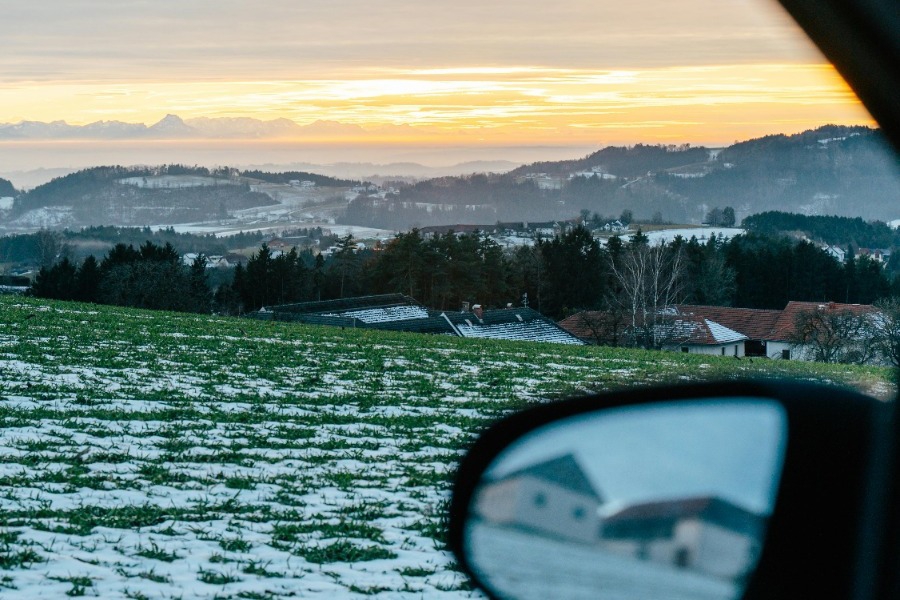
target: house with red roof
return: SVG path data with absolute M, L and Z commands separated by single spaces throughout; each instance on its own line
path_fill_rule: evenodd
M 844 315 L 876 318 L 879 310 L 871 305 L 837 303 L 833 302 L 805 302 L 791 301 L 785 308 L 774 325 L 768 339 L 769 357 L 799 360 L 815 360 L 814 351 L 810 346 L 797 343 L 800 336 L 797 327 L 805 315 L 822 314 L 828 316 Z
M 845 316 L 867 316 L 877 319 L 878 309 L 871 305 L 849 304 L 830 302 L 806 302 L 790 301 L 783 310 L 772 310 L 700 305 L 677 305 L 668 310 L 658 324 L 656 333 L 664 340 L 660 347 L 664 349 L 693 353 L 742 357 L 763 357 L 779 359 L 816 360 L 816 347 L 801 342 L 803 337 L 797 328 L 808 315 Z M 626 316 L 600 311 L 581 311 L 559 322 L 560 327 L 588 343 L 618 345 L 630 339 L 630 322 Z M 821 319 L 821 326 L 828 328 L 828 319 Z
M 687 313 L 683 314 L 674 309 L 658 315 L 654 323 L 645 323 L 646 319 L 641 319 L 636 329 L 629 320 L 620 315 L 603 311 L 581 311 L 559 322 L 559 326 L 578 338 L 590 343 L 618 345 L 635 338 L 653 337 L 653 342 L 647 345 L 668 350 L 697 354 L 743 357 L 745 353 L 744 343 L 749 338 L 744 334 L 706 317 Z
M 731 307 L 683 304 L 676 307 L 677 313 L 711 320 L 745 336 L 744 347 L 744 355 L 751 357 L 766 357 L 770 356 L 768 347 L 771 334 L 783 312 L 779 310 L 752 309 Z

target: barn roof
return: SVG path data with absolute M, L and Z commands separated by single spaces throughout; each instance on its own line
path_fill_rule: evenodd
M 423 333 L 437 333 L 465 337 L 574 344 L 584 343 L 559 327 L 556 323 L 534 310 L 524 307 L 482 311 L 480 318 L 472 311 L 457 312 L 429 310 L 410 297 L 400 294 L 386 294 L 334 300 L 310 302 L 273 306 L 253 317 L 355 328 L 365 328 Z
M 765 517 L 716 496 L 699 496 L 633 504 L 609 516 L 604 519 L 604 537 L 629 537 L 640 529 L 637 528 L 643 524 L 653 527 L 667 523 L 671 524 L 684 519 L 695 518 L 749 536 L 760 536 L 765 522 Z
M 408 296 L 401 294 L 380 294 L 330 300 L 285 304 L 269 307 L 269 310 L 276 312 L 305 313 L 336 313 L 373 308 L 381 308 L 397 306 L 422 306 L 417 302 Z
M 604 500 L 587 477 L 574 455 L 570 453 L 522 468 L 503 476 L 500 480 L 507 480 L 524 476 L 529 476 L 552 483 L 569 490 L 591 497 L 599 502 Z

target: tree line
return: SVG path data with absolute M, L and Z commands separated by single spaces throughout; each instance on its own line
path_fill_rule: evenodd
M 207 278 L 205 258 L 201 255 L 189 266 L 184 265 L 180 255 L 170 243 L 158 246 L 148 241 L 137 249 L 131 245 L 117 244 L 100 262 L 91 254 L 78 266 L 65 257 L 50 268 L 42 267 L 30 289 L 33 296 L 152 309 L 205 313 L 212 311 L 212 296 Z
M 667 307 L 679 303 L 782 309 L 790 301 L 831 301 L 866 304 L 898 294 L 898 281 L 890 282 L 882 266 L 867 256 L 850 257 L 842 264 L 811 242 L 749 234 L 727 239 L 713 236 L 707 240 L 677 238 L 669 243 L 653 243 L 640 231 L 628 240 L 613 236 L 604 246 L 583 225 L 537 243 L 506 249 L 482 232 L 425 236 L 415 228 L 371 249 L 357 245 L 349 235 L 340 239 L 331 255 L 315 254 L 310 249 L 276 252 L 263 243 L 247 262 L 213 280 L 201 256 L 191 265 L 184 265 L 171 244 L 116 245 L 101 262 L 90 256 L 79 265 L 67 259 L 41 271 L 31 291 L 38 296 L 151 308 L 240 314 L 271 305 L 384 293 L 403 293 L 436 310 L 457 310 L 465 301 L 495 307 L 527 305 L 557 320 L 581 310 L 597 310 L 616 315 L 619 323 L 650 324 Z M 653 339 L 642 345 L 659 345 Z

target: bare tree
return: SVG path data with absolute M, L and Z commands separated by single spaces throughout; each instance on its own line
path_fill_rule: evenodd
M 598 344 L 614 346 L 619 346 L 623 340 L 627 323 L 626 316 L 621 310 L 612 310 L 608 311 L 582 311 L 576 315 L 578 323 L 583 332 L 589 335 L 583 336 Z
M 900 368 L 900 298 L 892 297 L 874 302 L 879 312 L 874 316 L 876 328 L 875 339 L 878 354 L 885 363 Z
M 41 267 L 49 269 L 60 260 L 68 257 L 71 253 L 71 249 L 69 245 L 63 241 L 62 235 L 58 232 L 42 229 L 36 233 L 37 246 L 40 264 Z
M 876 342 L 877 318 L 873 313 L 860 313 L 847 310 L 830 310 L 826 307 L 817 310 L 803 311 L 796 316 L 794 324 L 794 331 L 790 338 L 792 345 L 818 362 L 852 364 L 869 364 L 877 355 L 879 346 Z
M 610 259 L 611 270 L 621 290 L 620 303 L 630 318 L 632 344 L 658 348 L 666 342 L 666 331 L 672 329 L 673 315 L 672 307 L 679 302 L 682 295 L 685 266 L 684 256 L 680 246 L 667 245 L 662 241 L 652 245 L 646 242 L 630 243 L 617 259 Z

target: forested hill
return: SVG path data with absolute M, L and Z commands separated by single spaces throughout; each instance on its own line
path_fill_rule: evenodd
M 629 147 L 607 147 L 581 159 L 555 162 L 540 162 L 520 167 L 509 174 L 520 177 L 535 172 L 567 176 L 571 173 L 590 170 L 594 167 L 600 167 L 603 172 L 621 177 L 641 177 L 650 172 L 656 172 L 683 167 L 708 163 L 711 155 L 711 149 L 704 147 L 693 147 L 689 145 L 673 146 L 639 144 Z
M 0 178 L 0 197 L 15 197 L 18 193 L 11 182 L 5 179 Z
M 242 177 L 273 183 L 287 184 L 293 180 L 310 181 L 318 186 L 329 187 L 348 187 L 359 184 L 359 181 L 340 179 L 312 173 L 295 171 L 281 172 L 271 172 L 255 170 L 239 172 Z
M 676 145 L 644 145 L 605 148 L 581 159 L 529 164 L 503 175 L 450 177 L 422 182 L 401 190 L 399 195 L 386 201 L 361 198 L 349 206 L 347 223 L 395 228 L 414 225 L 466 223 L 481 224 L 519 220 L 543 221 L 575 218 L 583 209 L 609 218 L 627 209 L 640 219 L 658 218 L 679 223 L 701 223 L 712 207 L 732 206 L 739 220 L 747 215 L 776 210 L 809 215 L 835 215 L 888 221 L 900 218 L 900 164 L 880 131 L 866 127 L 827 126 L 793 135 L 774 135 L 738 143 L 722 149 Z
M 258 171 L 245 172 L 225 167 L 209 169 L 204 167 L 177 165 L 164 165 L 152 167 L 103 166 L 86 169 L 60 177 L 24 193 L 10 192 L 15 199 L 8 220 L 12 225 L 27 230 L 29 226 L 64 227 L 74 228 L 95 225 L 143 226 L 150 224 L 173 224 L 224 218 L 236 211 L 276 203 L 272 197 L 251 187 L 263 183 L 288 185 L 292 181 L 310 181 L 321 189 L 347 187 L 356 183 L 303 172 L 273 173 Z M 0 182 L 0 196 L 7 195 Z
M 100 224 L 132 225 L 165 224 L 198 221 L 226 214 L 230 211 L 271 204 L 271 198 L 264 194 L 251 191 L 247 182 L 223 173 L 212 173 L 205 169 L 173 165 L 154 168 L 112 166 L 90 168 L 57 178 L 15 198 L 10 221 L 27 226 L 32 218 L 44 219 L 48 209 L 58 223 L 41 221 L 42 225 L 60 225 L 72 227 Z
M 776 211 L 769 211 L 747 217 L 742 221 L 742 226 L 749 231 L 765 235 L 791 235 L 800 236 L 824 243 L 846 247 L 850 245 L 867 248 L 879 248 L 900 247 L 900 232 L 882 221 L 867 222 L 860 218 L 853 218 L 833 216 L 812 216 Z

